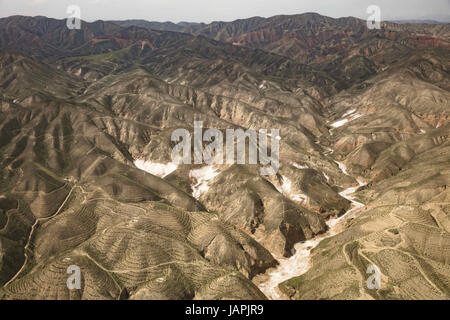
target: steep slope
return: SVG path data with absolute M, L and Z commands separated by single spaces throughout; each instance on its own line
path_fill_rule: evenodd
M 3 298 L 29 297 L 34 299 L 51 298 L 121 298 L 125 296 L 155 298 L 190 298 L 199 297 L 251 299 L 264 297 L 248 279 L 276 263 L 269 252 L 248 236 L 231 225 L 219 221 L 214 215 L 202 212 L 203 206 L 192 197 L 160 178 L 142 172 L 134 166 L 130 151 L 145 144 L 153 129 L 133 121 L 109 116 L 95 111 L 91 106 L 54 98 L 50 100 L 18 102 L 11 105 L 0 116 L 1 146 L 1 229 L 2 255 L 0 268 Z M 79 263 L 85 277 L 93 280 L 75 296 L 65 286 L 66 270 L 74 261 Z M 170 288 L 179 284 L 180 270 L 185 270 L 183 277 L 187 287 L 177 294 Z M 39 65 L 35 73 L 42 69 L 55 72 L 49 65 Z M 117 247 L 113 261 L 105 252 L 112 252 L 115 243 Z M 145 292 L 157 285 L 160 291 L 151 290 L 151 295 Z M 167 276 L 167 283 L 160 282 L 162 276 Z M 7 91 L 8 95 L 14 96 L 14 91 Z M 166 248 L 165 253 L 157 247 Z M 46 287 L 53 287 L 50 293 Z
M 450 180 L 448 169 L 449 157 L 448 133 L 449 126 L 439 129 L 444 136 L 443 140 L 424 152 L 420 152 L 404 166 L 401 172 L 390 178 L 386 179 L 359 193 L 360 201 L 367 203 L 361 214 L 349 222 L 345 231 L 320 243 L 313 251 L 313 267 L 300 277 L 289 280 L 280 285 L 281 291 L 292 299 L 354 299 L 363 298 L 386 299 L 448 299 L 450 293 L 448 261 L 450 256 L 449 247 L 449 194 L 447 186 Z M 381 272 L 381 288 L 373 290 L 369 289 L 365 282 L 369 276 L 366 272 L 371 264 L 377 266 Z M 425 141 L 432 138 L 432 134 L 428 133 L 421 138 Z
M 366 21 L 350 17 L 335 19 L 312 13 L 306 13 L 297 15 L 283 15 L 266 18 L 256 17 L 228 22 L 215 22 L 206 25 L 200 24 L 194 24 L 178 30 L 196 35 L 203 35 L 210 38 L 242 46 L 256 48 L 288 57 L 296 61 L 315 65 L 339 81 L 339 89 L 348 88 L 354 84 L 369 78 L 393 62 L 403 59 L 414 49 L 422 49 L 432 47 L 450 49 L 450 30 L 448 24 L 428 25 L 408 25 L 383 22 L 381 30 L 367 30 Z M 144 24 L 140 23 L 141 26 L 164 30 L 170 30 L 169 25 L 152 23 Z M 133 22 L 129 22 L 123 25 L 128 25 Z
M 300 276 L 281 283 L 279 287 L 284 296 L 293 299 L 448 299 L 449 292 L 448 263 L 448 207 L 448 140 L 449 136 L 448 51 L 431 50 L 418 53 L 409 59 L 392 66 L 375 77 L 350 90 L 341 93 L 329 100 L 330 107 L 336 114 L 330 122 L 331 138 L 334 143 L 333 154 L 336 159 L 341 160 L 348 173 L 366 183 L 356 194 L 359 201 L 365 204 L 346 224 L 342 232 L 318 243 L 312 252 L 312 267 Z M 366 283 L 370 275 L 367 270 L 374 264 L 381 272 L 381 287 L 373 291 Z
M 270 297 L 304 298 L 449 299 L 448 245 L 448 190 L 449 76 L 448 25 L 411 25 L 384 24 L 382 30 L 369 31 L 363 21 L 353 18 L 334 19 L 314 14 L 238 20 L 230 23 L 194 24 L 155 23 L 139 21 L 83 23 L 82 30 L 67 30 L 64 20 L 19 16 L 0 19 L 0 57 L 0 298 L 7 299 L 262 299 L 266 297 L 255 284 L 270 283 Z M 260 165 L 172 164 L 172 132 L 183 127 L 193 134 L 195 121 L 202 121 L 204 129 L 279 129 L 279 167 L 275 176 L 261 176 Z M 366 285 L 368 265 L 375 264 L 382 270 L 382 289 L 370 291 Z M 82 290 L 69 290 L 66 285 L 68 266 L 82 267 Z M 279 285 L 276 279 L 286 280 L 286 266 L 292 266 L 287 275 L 298 276 Z

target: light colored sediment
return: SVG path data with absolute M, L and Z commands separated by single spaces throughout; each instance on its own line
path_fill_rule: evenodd
M 162 178 L 170 174 L 177 169 L 178 166 L 176 164 L 172 163 L 162 164 L 164 163 L 157 163 L 150 161 L 140 160 L 136 160 L 134 163 L 137 168 L 147 172 L 154 175 Z
M 215 178 L 220 172 L 218 169 L 211 165 L 203 167 L 199 169 L 191 170 L 190 173 L 190 178 L 194 179 L 197 182 L 192 186 L 193 192 L 193 198 L 199 199 L 201 195 L 209 190 L 209 182 Z
M 333 236 L 340 232 L 348 220 L 354 217 L 360 208 L 364 207 L 365 205 L 353 199 L 352 195 L 360 187 L 350 187 L 340 193 L 341 196 L 352 202 L 352 208 L 343 215 L 341 217 L 330 219 L 327 223 L 329 230 L 324 234 L 304 242 L 296 244 L 294 248 L 295 254 L 289 258 L 284 258 L 276 257 L 279 262 L 278 267 L 268 270 L 265 276 L 269 276 L 257 284 L 260 290 L 270 299 L 276 300 L 283 299 L 283 297 L 277 288 L 279 284 L 289 279 L 300 276 L 308 271 L 311 266 L 311 260 L 310 258 L 312 250 L 323 240 Z M 343 173 L 347 174 L 346 168 L 343 163 L 337 162 Z M 360 186 L 364 184 L 360 181 L 358 181 Z

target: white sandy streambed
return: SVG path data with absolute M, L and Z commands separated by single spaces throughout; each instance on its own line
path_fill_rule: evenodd
M 307 272 L 311 266 L 311 251 L 323 240 L 333 236 L 342 231 L 342 228 L 345 224 L 360 208 L 365 207 L 362 203 L 355 201 L 352 195 L 359 187 L 350 187 L 341 192 L 340 195 L 352 202 L 352 208 L 339 218 L 330 219 L 327 223 L 329 230 L 324 234 L 307 241 L 295 245 L 295 253 L 292 257 L 288 258 L 274 256 L 280 263 L 276 268 L 268 270 L 266 275 L 268 276 L 266 280 L 258 284 L 259 289 L 270 299 L 275 300 L 282 298 L 278 290 L 278 285 L 283 282 L 294 277 L 297 277 Z M 338 163 L 340 169 L 347 175 L 347 172 L 344 164 Z M 360 185 L 364 185 L 362 182 L 358 181 Z

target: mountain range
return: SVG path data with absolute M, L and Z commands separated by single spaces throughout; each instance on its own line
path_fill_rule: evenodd
M 66 21 L 42 17 L 14 16 L 0 19 L 0 299 L 443 299 L 450 298 L 450 208 L 449 204 L 450 156 L 450 24 L 400 24 L 384 21 L 380 30 L 369 30 L 365 21 L 352 17 L 335 19 L 312 13 L 209 23 L 159 23 L 139 20 L 82 22 L 81 30 L 68 30 Z M 193 133 L 195 121 L 202 121 L 205 128 L 228 129 L 280 129 L 280 168 L 276 176 L 260 176 L 259 165 L 173 165 L 171 132 L 182 127 Z M 67 288 L 67 268 L 73 265 L 81 267 L 82 285 L 77 291 Z M 381 286 L 373 290 L 366 285 L 368 267 L 375 265 L 380 271 Z

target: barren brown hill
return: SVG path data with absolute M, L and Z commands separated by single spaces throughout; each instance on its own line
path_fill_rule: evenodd
M 18 16 L 0 19 L 0 254 L 0 298 L 5 299 L 263 299 L 267 298 L 316 299 L 449 299 L 449 205 L 448 194 L 450 69 L 448 25 L 426 25 L 384 24 L 382 30 L 368 30 L 364 21 L 353 18 L 334 19 L 313 14 L 267 18 L 251 18 L 228 23 L 196 24 L 146 23 L 142 21 L 84 23 L 81 30 L 67 30 L 64 20 Z M 195 121 L 202 121 L 204 129 L 280 129 L 280 168 L 274 176 L 261 176 L 258 165 L 178 165 L 171 163 L 171 132 L 182 127 L 193 133 Z M 68 290 L 66 283 L 68 266 L 79 265 L 83 277 L 81 290 Z M 367 289 L 367 266 L 374 264 L 381 270 L 381 289 Z

